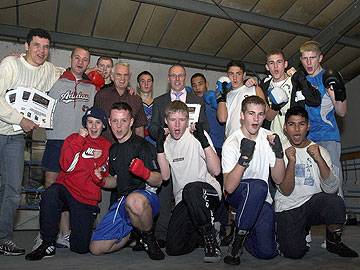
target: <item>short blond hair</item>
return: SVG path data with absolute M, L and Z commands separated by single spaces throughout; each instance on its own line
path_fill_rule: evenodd
M 302 44 L 300 48 L 300 53 L 312 51 L 318 53 L 318 54 L 322 54 L 320 47 L 320 43 L 317 42 L 313 40 L 309 41 L 308 41 Z
M 127 67 L 130 71 L 130 67 L 129 63 L 123 62 L 116 62 L 118 63 L 114 63 L 116 64 L 112 67 L 111 72 L 113 75 L 115 72 L 115 70 L 117 66 L 122 66 Z
M 185 118 L 189 118 L 189 109 L 186 104 L 181 101 L 177 100 L 176 100 L 169 103 L 165 110 L 165 118 L 168 119 L 169 115 L 173 113 L 178 113 L 176 112 L 182 113 L 187 117 Z

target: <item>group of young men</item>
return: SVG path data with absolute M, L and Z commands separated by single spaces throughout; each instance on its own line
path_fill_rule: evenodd
M 9 106 L 4 99 L 6 90 L 20 86 L 31 87 L 43 91 L 58 100 L 54 118 L 54 129 L 47 131 L 48 138 L 43 159 L 47 188 L 43 194 L 40 206 L 40 237 L 32 252 L 24 256 L 28 260 L 37 260 L 55 255 L 57 245 L 67 239 L 69 247 L 73 252 L 100 255 L 117 251 L 124 247 L 135 237 L 152 260 L 161 260 L 165 258 L 162 246 L 169 256 L 184 255 L 203 245 L 205 262 L 219 262 L 222 258 L 216 223 L 225 211 L 225 224 L 227 220 L 226 204 L 235 212 L 235 225 L 228 253 L 224 258 L 225 264 L 238 265 L 243 247 L 256 258 L 269 259 L 281 254 L 289 258 L 302 258 L 308 250 L 305 239 L 312 225 L 326 224 L 326 250 L 344 257 L 358 257 L 357 253 L 342 243 L 341 237 L 345 221 L 345 206 L 341 191 L 340 160 L 340 137 L 334 114 L 342 116 L 346 113 L 346 93 L 341 74 L 321 68 L 322 56 L 319 45 L 314 41 L 306 42 L 300 49 L 304 71 L 286 71 L 287 62 L 281 50 L 268 53 L 266 68 L 272 74 L 257 85 L 254 79 L 245 80 L 245 69 L 242 63 L 231 61 L 227 67 L 227 77 L 218 80 L 216 91 L 209 90 L 204 75 L 198 72 L 191 77 L 192 90 L 188 91 L 185 86 L 186 70 L 181 64 L 170 67 L 168 74 L 170 91 L 152 100 L 151 91 L 153 78 L 150 72 L 139 73 L 140 97 L 129 88 L 130 71 L 128 64 L 118 63 L 114 65 L 111 58 L 99 58 L 96 69 L 102 72 L 106 86 L 98 92 L 86 74 L 90 60 L 89 50 L 75 47 L 71 55 L 71 68 L 65 71 L 46 61 L 51 40 L 46 30 L 34 29 L 29 32 L 25 56 L 9 56 L 0 63 L 0 153 L 2 161 L 0 175 L 0 252 L 7 255 L 20 255 L 26 252 L 12 241 L 13 218 L 19 199 L 23 167 L 24 133 L 38 127 Z M 113 193 L 108 212 L 93 230 L 102 188 L 112 189 Z M 201 104 L 198 122 L 190 122 L 189 104 Z M 144 102 L 152 107 L 151 120 L 144 113 Z M 269 190 L 272 181 L 277 189 L 273 200 Z M 22 131 L 17 133 L 12 130 L 12 124 L 20 124 Z M 151 140 L 145 140 L 143 136 L 151 136 Z

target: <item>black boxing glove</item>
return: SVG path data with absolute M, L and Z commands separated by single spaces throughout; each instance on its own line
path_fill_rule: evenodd
M 281 159 L 285 156 L 284 155 L 281 141 L 278 135 L 279 134 L 274 134 L 275 138 L 274 136 L 273 144 L 270 144 L 272 148 L 276 158 Z
M 164 128 L 159 127 L 157 134 L 156 143 L 156 147 L 157 153 L 164 153 L 164 147 L 165 137 L 166 139 Z
M 238 161 L 238 164 L 244 167 L 248 167 L 253 155 L 255 148 L 256 142 L 252 140 L 245 138 L 244 137 L 241 141 L 240 150 L 240 154 L 241 154 Z
M 342 77 L 340 73 L 336 71 L 329 69 L 324 72 L 323 77 L 323 83 L 325 87 L 330 89 L 334 91 L 335 99 L 336 101 L 340 101 L 343 102 L 346 98 L 346 91 L 344 82 Z
M 206 136 L 205 135 L 203 127 L 201 123 L 196 123 L 195 126 L 196 129 L 193 132 L 194 137 L 199 141 L 203 149 L 208 148 L 206 147 L 210 146 L 210 145 Z

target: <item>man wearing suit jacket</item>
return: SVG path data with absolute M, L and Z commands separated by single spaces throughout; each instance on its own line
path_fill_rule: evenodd
M 169 68 L 168 75 L 168 80 L 171 88 L 170 91 L 154 99 L 152 117 L 149 129 L 150 135 L 155 139 L 157 139 L 159 135 L 159 129 L 165 129 L 165 136 L 169 133 L 168 129 L 165 123 L 165 108 L 172 100 L 179 100 L 188 104 L 202 104 L 198 122 L 203 123 L 204 129 L 208 131 L 208 123 L 205 112 L 205 107 L 202 98 L 197 96 L 192 92 L 187 92 L 185 88 L 186 72 L 184 67 L 178 64 L 176 64 Z M 171 203 L 172 185 L 170 180 L 168 183 L 162 185 L 159 195 L 160 199 L 160 214 L 157 221 L 155 233 L 161 247 L 163 246 L 166 238 L 167 228 L 170 219 L 171 211 Z

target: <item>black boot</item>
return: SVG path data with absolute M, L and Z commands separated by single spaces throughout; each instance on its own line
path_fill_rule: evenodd
M 145 250 L 148 254 L 151 259 L 154 260 L 163 260 L 165 257 L 164 253 L 163 253 L 158 244 L 156 240 L 155 235 L 153 230 L 152 230 L 145 232 L 141 232 L 141 240 L 140 240 L 143 245 Z
M 230 233 L 223 238 L 222 238 L 221 242 L 221 246 L 229 246 L 231 243 L 233 239 L 235 228 L 235 223 L 233 220 L 230 225 Z
M 236 229 L 235 232 L 232 243 L 229 247 L 229 251 L 227 256 L 223 259 L 226 264 L 235 265 L 239 265 L 240 263 L 240 252 L 241 252 L 245 242 L 248 232 L 243 230 L 240 230 Z
M 204 262 L 213 263 L 219 262 L 221 259 L 221 251 L 217 240 L 216 233 L 217 233 L 215 229 L 212 225 L 206 225 L 202 227 L 201 228 L 201 233 L 203 237 L 204 241 L 204 254 L 205 252 L 204 258 Z
M 329 252 L 334 253 L 342 257 L 359 257 L 358 253 L 353 250 L 344 244 L 341 239 L 342 231 L 342 229 L 334 230 L 336 231 L 330 232 L 327 228 L 326 235 L 326 248 Z

